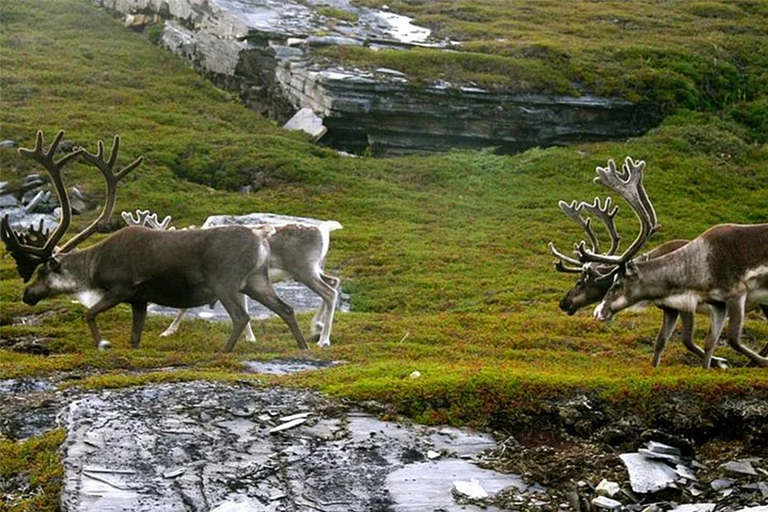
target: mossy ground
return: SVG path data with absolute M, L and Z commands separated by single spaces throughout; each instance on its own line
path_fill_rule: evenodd
M 608 58 L 609 41 L 595 41 L 597 30 L 569 33 L 560 23 L 578 24 L 578 18 L 540 17 L 540 11 L 572 2 L 529 2 L 524 5 L 528 21 L 509 15 L 528 42 L 519 48 L 500 42 L 511 53 L 540 47 L 540 64 L 572 81 L 562 62 L 599 62 L 613 69 L 583 71 L 580 80 L 596 92 L 622 91 L 636 82 L 630 62 L 685 61 L 711 80 L 669 81 L 671 92 L 646 80 L 650 100 L 670 95 L 670 114 L 661 126 L 634 140 L 535 150 L 503 157 L 489 150 L 391 159 L 343 158 L 248 111 L 229 94 L 213 87 L 172 55 L 119 26 L 118 22 L 86 0 L 49 2 L 2 0 L 0 46 L 2 99 L 0 137 L 31 146 L 37 128 L 49 139 L 62 128 L 67 140 L 94 150 L 96 141 L 122 135 L 121 163 L 143 154 L 147 161 L 121 184 L 117 210 L 149 209 L 173 217 L 175 225 L 201 224 L 209 214 L 262 211 L 339 220 L 345 229 L 333 233 L 326 269 L 341 277 L 353 311 L 337 315 L 330 349 L 311 351 L 311 357 L 347 361 L 343 366 L 302 375 L 266 379 L 267 383 L 313 387 L 338 396 L 382 401 L 420 421 L 497 427 L 512 424 L 517 415 L 535 412 L 543 399 L 585 391 L 648 415 L 674 392 L 687 391 L 701 406 L 733 396 L 767 396 L 766 369 L 744 367 L 745 359 L 723 348 L 719 351 L 733 362 L 729 371 L 703 371 L 675 339 L 670 344 L 660 369 L 650 368 L 651 347 L 662 316 L 657 310 L 623 314 L 610 324 L 597 324 L 586 311 L 569 318 L 556 305 L 574 277 L 554 272 L 545 244 L 552 240 L 564 249 L 583 235 L 557 208 L 557 200 L 587 200 L 607 192 L 591 182 L 595 166 L 629 155 L 648 162 L 646 184 L 663 226 L 651 245 L 675 238 L 691 238 L 713 224 L 724 222 L 755 223 L 768 220 L 768 134 L 765 79 L 765 10 L 761 2 L 669 2 L 689 14 L 668 15 L 661 24 L 642 9 L 623 10 L 624 3 L 610 3 L 604 24 L 611 41 L 632 41 L 632 58 Z M 177 338 L 159 338 L 169 319 L 150 317 L 141 349 L 129 350 L 130 310 L 122 305 L 100 316 L 100 326 L 115 348 L 106 354 L 93 350 L 81 306 L 66 298 L 48 300 L 33 308 L 20 303 L 23 286 L 8 255 L 0 251 L 2 339 L 44 338 L 53 355 L 46 357 L 0 351 L 0 378 L 52 375 L 57 372 L 87 370 L 91 377 L 80 384 L 92 387 L 126 386 L 159 380 L 208 378 L 239 379 L 242 359 L 301 356 L 284 324 L 274 320 L 253 323 L 258 343 L 240 342 L 232 355 L 219 354 L 230 325 L 188 320 Z M 479 41 L 472 30 L 500 30 L 502 15 L 483 21 L 491 2 L 432 2 L 394 4 L 449 34 Z M 97 205 L 103 186 L 90 168 L 77 163 L 67 170 L 66 182 L 80 184 Z M 13 181 L 36 169 L 12 150 L 1 150 L 1 179 Z M 752 313 L 746 324 L 745 341 L 756 346 L 768 343 L 768 322 Z M 17 473 L 25 446 L 3 440 L 2 475 Z M 716 24 L 734 38 L 713 34 L 709 43 L 677 41 L 706 23 Z M 637 228 L 633 217 L 625 207 L 618 226 L 628 239 Z M 38 441 L 49 459 L 54 461 L 58 432 Z M 249 196 L 228 191 L 258 179 L 263 187 Z M 734 55 L 743 87 L 733 80 L 731 60 L 720 55 Z M 50 312 L 37 323 L 18 323 L 15 319 Z M 557 59 L 565 40 L 574 42 L 566 59 Z M 11 510 L 44 510 L 27 500 Z M 172 366 L 184 368 L 180 373 L 142 372 Z M 700 318 L 695 338 L 704 338 L 706 321 Z M 56 463 L 40 472 L 56 479 Z M 590 2 L 579 2 L 574 15 L 592 7 Z M 56 491 L 45 491 L 52 508 Z M 610 29 L 618 18 L 627 27 Z M 76 218 L 77 228 L 90 218 Z

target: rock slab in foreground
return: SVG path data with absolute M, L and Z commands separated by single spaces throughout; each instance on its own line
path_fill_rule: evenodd
M 467 456 L 495 446 L 490 437 L 448 429 L 438 430 L 379 421 L 370 415 L 348 410 L 316 393 L 301 390 L 255 389 L 250 386 L 195 382 L 178 384 L 165 384 L 100 393 L 70 404 L 65 415 L 69 434 L 63 448 L 65 473 L 62 507 L 67 512 L 103 511 L 148 512 L 257 510 L 262 511 L 333 511 L 480 510 L 472 505 L 457 505 L 450 492 L 453 481 L 475 479 L 490 493 L 512 485 L 522 492 L 526 487 L 519 478 L 481 469 L 458 457 L 446 456 L 437 461 L 427 461 L 426 454 L 432 448 Z M 302 423 L 274 431 L 297 415 L 301 414 Z

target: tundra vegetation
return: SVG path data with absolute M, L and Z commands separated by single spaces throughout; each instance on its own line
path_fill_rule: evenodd
M 129 30 L 88 0 L 1 0 L 0 137 L 32 148 L 36 129 L 51 135 L 64 128 L 69 143 L 94 151 L 93 142 L 120 133 L 124 155 L 144 155 L 145 163 L 122 181 L 116 210 L 147 209 L 172 216 L 178 225 L 200 225 L 208 215 L 260 211 L 338 220 L 345 228 L 333 234 L 325 268 L 341 278 L 353 311 L 337 314 L 330 348 L 311 350 L 309 357 L 347 362 L 324 371 L 277 377 L 243 375 L 241 360 L 302 356 L 280 319 L 253 323 L 257 343 L 239 343 L 232 354 L 220 354 L 232 326 L 191 319 L 180 336 L 160 338 L 168 318 L 149 317 L 141 349 L 130 349 L 131 308 L 119 306 L 100 316 L 101 332 L 114 344 L 110 352 L 95 351 L 89 338 L 82 306 L 63 296 L 31 308 L 21 302 L 23 285 L 8 254 L 0 248 L 0 322 L 3 340 L 42 338 L 53 353 L 47 357 L 0 350 L 0 378 L 44 377 L 70 371 L 69 385 L 102 388 L 194 379 L 251 380 L 267 385 L 308 386 L 342 398 L 384 401 L 393 411 L 427 423 L 469 424 L 505 432 L 532 420 L 548 399 L 582 393 L 652 420 L 672 397 L 683 393 L 699 417 L 706 418 L 711 407 L 730 397 L 768 397 L 766 369 L 745 367 L 746 358 L 727 349 L 717 351 L 732 363 L 728 371 L 703 371 L 697 359 L 673 339 L 661 367 L 653 369 L 650 362 L 661 313 L 654 308 L 600 325 L 587 311 L 567 317 L 557 305 L 573 278 L 553 271 L 547 243 L 581 239 L 581 229 L 562 215 L 556 203 L 605 194 L 591 181 L 597 165 L 629 155 L 647 161 L 646 185 L 662 226 L 648 247 L 677 238 L 691 239 L 716 223 L 764 223 L 768 217 L 768 7 L 761 1 L 634 3 L 550 2 L 386 2 L 448 37 L 467 40 L 462 53 L 329 54 L 323 58 L 394 59 L 385 65 L 433 79 L 544 91 L 533 81 L 556 80 L 559 93 L 583 91 L 660 102 L 668 114 L 662 124 L 644 136 L 627 141 L 532 150 L 505 157 L 486 149 L 390 159 L 344 158 L 245 109 L 234 97 L 203 80 L 177 58 Z M 43 490 L 12 506 L 11 510 L 57 510 L 59 468 L 56 462 L 60 431 L 22 443 L 0 438 L 0 479 L 21 474 Z M 65 182 L 83 186 L 97 212 L 103 185 L 99 174 L 75 161 L 65 172 Z M 2 179 L 15 182 L 38 168 L 11 149 L 0 152 Z M 756 313 L 747 315 L 743 342 L 757 348 L 768 340 L 768 323 Z M 625 213 L 616 220 L 621 232 L 634 232 L 636 219 Z M 96 214 L 73 218 L 74 231 L 86 226 Z M 707 322 L 699 320 L 694 336 L 703 341 Z M 251 195 L 233 192 L 243 185 L 253 185 Z M 306 330 L 312 314 L 298 319 Z M 530 75 L 530 82 L 509 83 Z

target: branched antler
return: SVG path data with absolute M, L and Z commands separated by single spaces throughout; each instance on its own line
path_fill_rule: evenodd
M 0 236 L 17 264 L 17 271 L 25 282 L 29 280 L 37 266 L 52 256 L 56 245 L 66 232 L 71 222 L 71 207 L 63 181 L 62 170 L 67 164 L 82 153 L 83 149 L 77 149 L 58 160 L 54 160 L 54 156 L 63 137 L 64 132 L 60 130 L 46 152 L 43 148 L 43 132 L 39 130 L 36 134 L 36 143 L 34 149 L 20 148 L 18 153 L 33 159 L 48 171 L 59 201 L 61 209 L 61 218 L 54 232 L 48 237 L 43 237 L 42 224 L 38 230 L 32 229 L 31 234 L 25 235 L 16 233 L 10 226 L 9 215 L 5 216 L 0 224 Z
M 657 222 L 656 214 L 643 186 L 643 174 L 645 167 L 645 161 L 634 162 L 631 158 L 627 156 L 622 172 L 618 171 L 613 160 L 609 160 L 607 168 L 596 167 L 598 176 L 593 180 L 620 194 L 627 202 L 633 210 L 641 224 L 641 231 L 631 245 L 619 257 L 612 254 L 599 254 L 588 249 L 583 241 L 575 246 L 579 261 L 583 263 L 590 262 L 602 263 L 614 265 L 622 265 L 631 260 L 634 256 L 660 226 Z
M 113 212 L 116 200 L 116 188 L 120 180 L 142 163 L 144 157 L 139 157 L 116 173 L 113 171 L 117 158 L 120 142 L 119 134 L 115 136 L 109 160 L 104 159 L 104 141 L 98 141 L 98 149 L 96 155 L 90 153 L 81 148 L 82 156 L 85 161 L 97 167 L 101 172 L 106 182 L 107 192 L 105 203 L 99 216 L 87 227 L 66 243 L 59 251 L 63 253 L 71 251 L 80 243 L 89 237 L 108 221 Z

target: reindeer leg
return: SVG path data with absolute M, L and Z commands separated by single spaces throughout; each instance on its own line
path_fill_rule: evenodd
M 250 318 L 243 304 L 244 302 L 240 293 L 236 291 L 234 292 L 216 294 L 223 306 L 231 317 L 233 324 L 233 330 L 228 341 L 223 350 L 225 352 L 231 352 L 234 348 L 240 336 L 245 328 L 248 324 Z
M 167 337 L 171 336 L 177 332 L 183 318 L 186 312 L 186 309 L 182 309 L 178 311 L 178 312 L 170 326 L 164 331 L 160 335 L 160 337 Z
M 702 359 L 705 355 L 705 351 L 693 342 L 694 332 L 695 316 L 693 312 L 681 311 L 680 316 L 682 323 L 682 340 L 685 347 L 692 353 Z M 721 369 L 727 369 L 728 367 L 727 360 L 723 358 L 712 355 L 710 358 L 710 365 L 713 365 Z
M 657 335 L 657 338 L 654 347 L 654 353 L 652 363 L 654 368 L 658 367 L 662 354 L 671 335 L 674 329 L 680 311 L 674 309 L 662 307 L 663 315 L 663 320 L 662 325 Z
M 103 339 L 96 323 L 96 316 L 102 312 L 110 309 L 123 301 L 122 296 L 108 295 L 101 299 L 86 312 L 86 321 L 91 332 L 94 343 L 96 348 L 101 349 L 107 348 L 111 345 L 108 341 Z
M 726 316 L 726 307 L 722 304 L 710 304 L 711 315 L 709 331 L 705 340 L 705 352 L 702 361 L 702 366 L 707 369 L 710 368 L 712 357 L 722 331 Z
M 251 342 L 255 342 L 256 338 L 251 326 L 250 315 L 249 316 L 249 321 L 246 325 L 245 330 L 245 335 L 246 341 Z M 247 303 L 247 296 L 241 293 L 243 304 L 244 309 L 248 312 Z
M 728 311 L 729 321 L 728 328 L 726 332 L 727 341 L 733 349 L 747 356 L 759 366 L 764 367 L 768 367 L 768 359 L 756 353 L 749 348 L 741 344 L 739 340 L 743 325 L 746 296 L 743 295 L 737 298 L 727 301 L 726 306 Z
M 312 331 L 314 336 L 318 334 L 316 330 L 320 330 L 317 342 L 317 346 L 330 346 L 330 336 L 335 308 L 338 298 L 338 293 L 337 288 L 339 280 L 323 274 L 308 276 L 303 281 L 307 286 L 322 298 L 323 304 L 313 320 Z M 321 323 L 317 321 L 322 318 Z
M 269 279 L 266 267 L 264 267 L 264 271 L 251 275 L 242 291 L 253 299 L 257 301 L 275 313 L 283 319 L 289 327 L 300 349 L 308 349 L 308 346 L 299 327 L 293 308 L 282 300 L 276 293 Z
M 132 327 L 131 344 L 132 348 L 138 348 L 140 344 L 142 334 L 147 314 L 147 305 L 146 301 L 141 303 L 131 303 L 133 316 Z
M 766 343 L 766 345 L 759 353 L 760 356 L 764 357 L 768 356 L 768 343 Z M 765 317 L 768 319 L 768 305 L 761 305 L 760 307 Z

